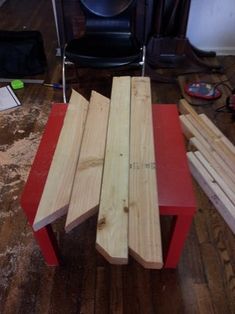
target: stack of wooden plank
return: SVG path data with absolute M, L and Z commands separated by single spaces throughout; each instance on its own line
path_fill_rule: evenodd
M 157 194 L 156 170 L 154 150 L 150 82 L 149 78 L 135 77 L 114 77 L 111 96 L 111 100 L 93 91 L 89 102 L 76 92 L 72 93 L 61 132 L 34 223 L 34 230 L 38 230 L 67 213 L 65 229 L 68 232 L 98 211 L 96 246 L 97 250 L 112 264 L 127 264 L 129 253 L 146 268 L 162 268 L 162 255 L 159 213 Z
M 181 114 L 180 118 L 183 131 L 185 135 L 189 140 L 191 151 L 187 153 L 188 158 L 191 171 L 192 174 L 231 229 L 235 234 L 235 147 L 205 114 L 197 114 L 195 110 L 184 100 L 181 100 L 179 106 Z

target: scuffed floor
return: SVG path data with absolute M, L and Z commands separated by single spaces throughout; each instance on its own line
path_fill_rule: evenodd
M 0 305 L 2 303 L 7 291 L 6 308 L 9 300 L 12 308 L 12 299 L 19 295 L 24 286 L 24 282 L 27 281 L 28 273 L 37 271 L 35 264 L 31 263 L 32 255 L 37 255 L 38 259 L 40 254 L 33 237 L 32 231 L 27 223 L 26 218 L 20 206 L 20 196 L 38 146 L 45 123 L 46 123 L 49 111 L 49 106 L 44 106 L 44 111 L 42 106 L 32 105 L 24 105 L 13 109 L 0 112 L 0 240 Z

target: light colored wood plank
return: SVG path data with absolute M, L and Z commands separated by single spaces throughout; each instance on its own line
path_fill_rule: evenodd
M 218 137 L 219 138 L 220 138 L 225 135 L 223 135 L 223 134 L 215 125 L 207 116 L 206 114 L 202 113 L 197 116 L 201 117 L 199 118 L 204 121 L 214 134 L 214 136 Z
M 234 183 L 232 178 L 233 174 L 230 170 L 226 163 L 225 164 L 221 158 L 220 158 L 216 152 L 213 152 L 209 150 L 201 144 L 201 142 L 196 138 L 194 137 L 190 139 L 190 143 L 199 151 L 201 152 L 201 153 L 213 168 L 214 170 L 222 176 L 227 185 L 231 187 L 234 191 L 235 189 L 235 183 Z
M 129 144 L 130 112 L 130 86 L 131 82 L 130 77 L 114 77 L 112 89 L 109 120 L 105 156 L 105 161 L 103 175 L 99 213 L 98 219 L 96 245 L 97 249 L 110 263 L 117 264 L 126 264 L 128 261 L 128 192 L 129 170 Z
M 213 158 L 214 158 L 219 165 L 221 165 L 222 168 L 226 171 L 226 175 L 233 181 L 233 186 L 235 183 L 235 173 L 232 171 L 231 170 L 225 162 L 221 156 L 220 157 L 216 151 L 212 151 Z M 235 191 L 235 188 L 234 189 Z
M 193 124 L 204 138 L 211 146 L 225 161 L 231 169 L 231 171 L 235 172 L 235 155 L 230 149 L 227 145 L 226 146 L 222 140 L 216 136 L 216 135 L 210 128 L 199 116 L 195 110 L 188 104 L 186 100 L 182 99 L 181 99 L 179 103 L 179 108 L 181 113 L 184 114 L 189 114 L 189 117 L 188 117 Z
M 226 222 L 234 234 L 235 232 L 235 207 L 228 197 L 226 195 L 214 180 L 213 178 L 203 166 L 197 158 L 194 153 L 188 151 L 187 155 L 189 162 L 190 169 L 193 176 L 198 183 L 219 212 Z
M 221 173 L 217 173 L 213 167 L 211 167 L 210 163 L 207 161 L 199 151 L 195 152 L 195 154 L 197 158 L 207 170 L 209 174 L 213 177 L 214 181 L 218 184 L 223 191 L 234 205 L 235 205 L 235 194 L 233 190 L 231 190 L 230 186 L 225 183 L 223 176 L 222 178 Z
M 221 140 L 228 148 L 234 155 L 235 153 L 235 148 L 234 144 L 230 141 L 229 140 L 215 124 L 204 114 L 199 114 L 199 116 L 207 125 L 211 130 L 213 132 L 214 132 L 217 137 L 221 139 Z
M 189 117 L 188 113 L 187 115 L 180 115 L 179 117 L 181 124 L 182 130 L 187 139 L 189 140 L 193 137 L 197 138 L 203 146 L 204 147 L 208 150 L 211 150 L 211 148 L 207 141 L 205 140 L 194 126 L 191 122 L 189 118 Z
M 81 150 L 78 165 L 76 171 L 74 182 L 65 228 L 67 233 L 79 224 L 97 212 L 99 203 L 100 196 L 101 182 L 103 170 L 105 148 L 109 111 L 109 99 L 93 91 L 91 96 L 84 133 L 81 146 Z
M 33 226 L 34 230 L 36 231 L 59 218 L 60 216 L 64 215 L 67 211 L 70 198 L 75 171 L 77 165 L 82 137 L 88 109 L 88 103 L 86 99 L 73 90 L 72 94 L 65 117 L 64 122 L 58 141 L 57 145 L 50 168 L 44 189 Z
M 179 102 L 179 107 L 180 113 L 185 115 L 190 114 L 197 122 L 207 135 L 208 136 L 212 139 L 213 139 L 217 138 L 214 133 L 214 132 L 210 130 L 210 128 L 205 125 L 205 124 L 200 118 L 196 111 L 190 105 L 185 99 L 181 99 Z
M 180 118 L 181 125 L 183 132 L 187 139 L 189 139 L 189 143 L 194 145 L 197 149 L 201 151 L 208 161 L 212 164 L 215 169 L 222 171 L 223 174 L 226 180 L 227 184 L 234 186 L 235 182 L 235 174 L 224 160 L 218 153 L 218 152 L 214 150 L 213 145 L 212 145 L 206 141 L 205 137 L 202 136 L 198 129 L 198 125 L 196 124 L 195 126 L 195 121 L 191 115 L 189 114 L 185 114 L 187 115 L 181 115 Z M 222 151 L 222 156 L 224 155 Z
M 156 170 L 153 133 L 152 110 L 150 79 L 146 77 L 132 77 L 131 110 L 130 147 L 130 166 L 129 189 L 129 250 L 131 255 L 145 268 L 153 268 L 157 269 L 161 268 L 163 264 L 159 212 L 157 191 Z
M 200 124 L 198 122 L 191 114 L 187 114 L 186 116 L 187 118 L 200 135 L 204 138 L 204 140 L 208 142 L 211 151 L 216 152 L 226 163 L 230 169 L 230 171 L 233 170 L 232 173 L 235 169 L 235 164 L 232 159 L 235 156 L 227 146 L 222 142 L 222 138 L 218 137 L 214 134 L 213 138 L 211 138 L 208 134 L 204 132 L 204 130 Z

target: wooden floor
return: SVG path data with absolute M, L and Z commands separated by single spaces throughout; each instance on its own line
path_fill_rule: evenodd
M 63 220 L 59 221 L 54 227 L 57 233 L 64 262 L 63 266 L 54 269 L 46 266 L 19 203 L 20 195 L 25 182 L 45 124 L 51 108 L 51 102 L 62 102 L 61 91 L 34 84 L 25 86 L 24 90 L 16 92 L 23 105 L 19 108 L 0 113 L 0 313 L 43 313 L 67 314 L 78 313 L 89 314 L 95 313 L 104 314 L 108 313 L 145 314 L 159 313 L 163 314 L 202 313 L 206 314 L 211 313 L 224 314 L 235 313 L 235 238 L 213 206 L 194 181 L 194 185 L 198 209 L 177 270 L 146 271 L 131 258 L 128 266 L 117 267 L 109 265 L 95 250 L 95 218 L 91 219 L 68 234 L 64 234 L 61 227 Z M 0 10 L 0 29 L 36 29 L 42 31 L 48 60 L 48 72 L 44 77 L 47 82 L 56 82 L 60 80 L 60 59 L 55 57 L 56 37 L 51 4 L 50 0 L 7 0 Z M 215 109 L 223 105 L 229 92 L 227 88 L 222 87 L 223 97 L 213 104 L 196 107 L 197 111 L 207 113 L 231 141 L 235 144 L 235 126 L 230 113 L 215 114 Z M 76 89 L 87 97 L 92 89 L 110 97 L 112 71 L 101 77 L 98 72 L 92 73 L 84 70 L 81 77 L 81 83 Z M 154 103 L 177 103 L 181 96 L 180 86 L 152 82 L 152 97 Z M 215 82 L 226 78 L 222 75 L 201 73 L 181 77 L 181 82 L 199 78 Z M 218 59 L 226 68 L 227 78 L 235 72 L 235 57 L 226 57 Z M 235 74 L 230 80 L 231 85 L 235 87 Z M 168 221 L 161 220 L 162 225 L 167 227 Z M 186 71 L 182 67 L 179 72 Z

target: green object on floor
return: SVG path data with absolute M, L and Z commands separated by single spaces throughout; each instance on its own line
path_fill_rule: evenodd
M 11 81 L 11 86 L 14 90 L 23 88 L 24 86 L 24 85 L 23 81 L 16 79 L 18 80 L 15 80 Z

